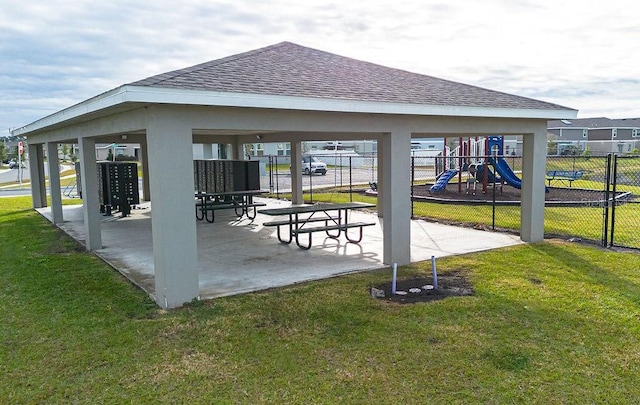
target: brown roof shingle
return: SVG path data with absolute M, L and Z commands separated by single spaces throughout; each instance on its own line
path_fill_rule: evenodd
M 146 78 L 129 85 L 239 93 L 304 97 L 346 100 L 450 106 L 555 110 L 567 110 L 568 108 L 554 104 L 406 71 L 357 60 L 287 42 L 282 43 Z

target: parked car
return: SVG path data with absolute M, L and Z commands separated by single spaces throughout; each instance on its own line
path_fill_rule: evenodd
M 17 169 L 19 167 L 19 163 L 17 161 L 13 160 L 9 161 L 9 169 Z
M 327 166 L 324 162 L 320 161 L 317 157 L 309 155 L 303 155 L 302 166 L 303 174 L 308 175 L 315 173 L 319 173 L 322 175 L 326 175 L 327 171 Z

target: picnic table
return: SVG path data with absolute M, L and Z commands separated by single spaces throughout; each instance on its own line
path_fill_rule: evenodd
M 567 182 L 570 188 L 572 186 L 572 182 L 581 178 L 582 178 L 584 173 L 581 171 L 559 170 L 553 170 L 551 171 L 547 171 L 546 176 L 546 180 L 548 181 L 548 185 L 551 186 L 551 182 L 554 181 L 562 183 Z
M 355 202 L 350 203 L 319 203 L 311 205 L 293 205 L 288 207 L 258 210 L 260 214 L 272 216 L 286 216 L 286 219 L 272 221 L 263 223 L 263 226 L 276 226 L 278 239 L 282 243 L 290 244 L 294 238 L 298 247 L 306 250 L 312 247 L 312 234 L 316 232 L 325 232 L 328 237 L 338 239 L 343 233 L 348 242 L 358 243 L 362 240 L 364 227 L 376 225 L 376 222 L 349 222 L 349 211 L 375 207 L 375 204 Z M 349 234 L 349 230 L 359 228 L 359 237 L 353 237 Z M 300 235 L 308 234 L 308 240 L 306 244 L 300 240 Z M 281 231 L 283 227 L 288 229 L 288 238 L 284 238 Z
M 195 192 L 196 203 L 195 201 L 196 218 L 199 220 L 205 220 L 211 223 L 215 222 L 215 211 L 222 209 L 234 209 L 236 216 L 240 217 L 245 216 L 250 219 L 256 218 L 256 207 L 266 206 L 267 204 L 253 201 L 253 197 L 266 193 L 260 190 L 246 190 L 244 191 L 222 192 L 209 193 L 201 192 Z

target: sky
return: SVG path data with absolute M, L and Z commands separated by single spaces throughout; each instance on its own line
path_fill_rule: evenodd
M 302 0 L 104 0 L 0 0 L 0 136 L 7 135 L 9 131 L 121 85 L 161 73 L 286 41 L 378 64 L 546 101 L 579 110 L 578 117 L 640 118 L 640 2 L 633 0 L 371 0 L 364 1 Z

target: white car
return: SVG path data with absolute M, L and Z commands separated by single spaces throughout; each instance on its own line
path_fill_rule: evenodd
M 315 173 L 319 173 L 324 176 L 327 172 L 327 165 L 323 162 L 320 161 L 317 157 L 308 155 L 304 155 L 302 162 L 302 170 L 305 175 L 309 175 Z

